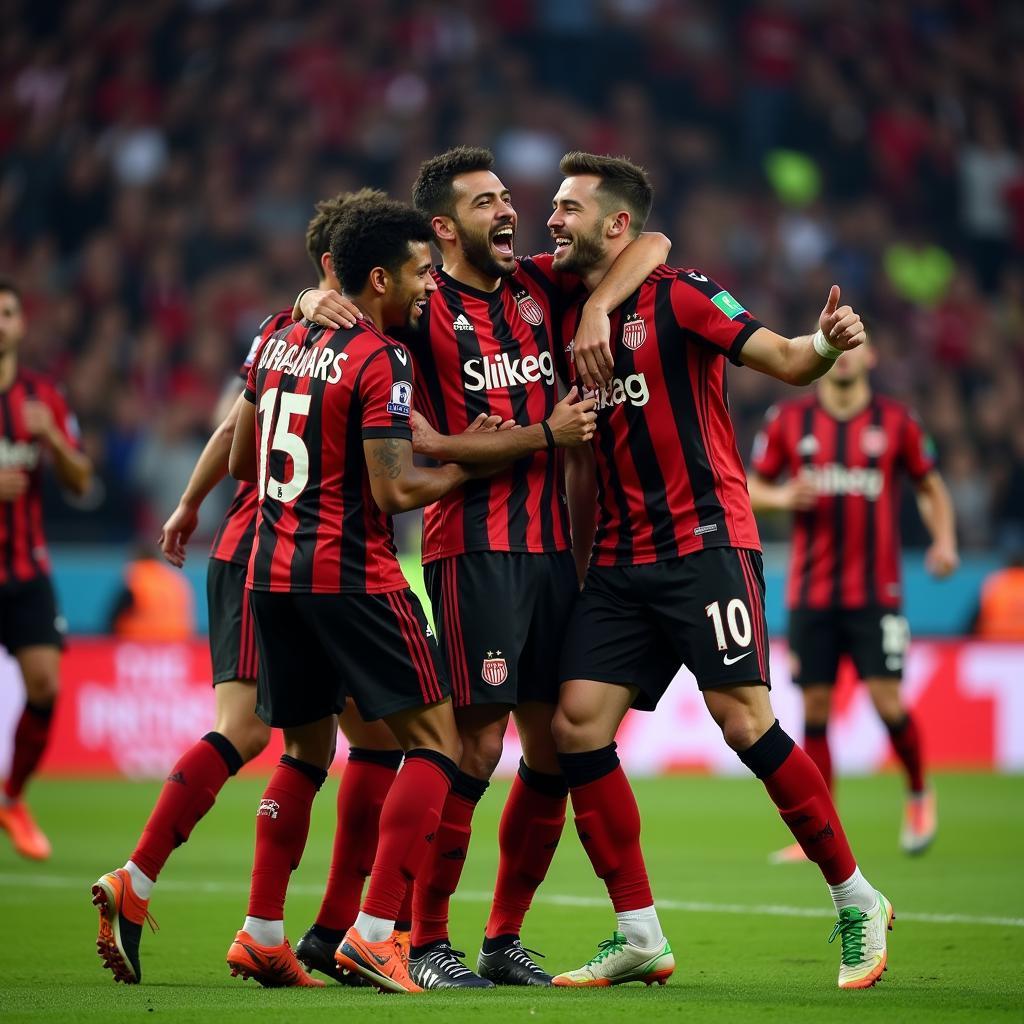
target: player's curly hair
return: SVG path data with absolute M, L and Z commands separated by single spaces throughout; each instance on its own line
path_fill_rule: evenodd
M 335 272 L 344 290 L 352 295 L 363 289 L 372 270 L 379 266 L 394 274 L 410 256 L 409 244 L 413 242 L 432 242 L 434 233 L 426 216 L 408 205 L 379 193 L 372 196 L 351 200 L 345 203 L 331 236 L 330 251 Z
M 489 171 L 493 169 L 494 155 L 489 149 L 459 145 L 424 162 L 421 166 L 413 188 L 412 196 L 414 206 L 429 217 L 440 216 L 454 217 L 456 200 L 453 182 L 457 176 L 478 171 Z
M 630 228 L 634 235 L 639 234 L 646 223 L 652 206 L 654 190 L 644 169 L 623 157 L 613 157 L 574 151 L 564 155 L 559 166 L 563 176 L 592 175 L 602 179 L 596 194 L 602 199 L 604 213 L 610 212 L 612 207 L 624 208 L 629 211 L 631 218 Z
M 363 188 L 354 192 L 340 192 L 331 198 L 319 201 L 315 206 L 315 213 L 307 227 L 305 239 L 307 252 L 316 270 L 318 280 L 323 272 L 321 261 L 322 254 L 330 250 L 331 237 L 343 211 L 350 202 L 386 198 L 386 193 L 370 188 Z

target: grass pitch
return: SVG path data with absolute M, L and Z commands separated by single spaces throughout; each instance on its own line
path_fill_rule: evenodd
M 691 776 L 637 782 L 647 856 L 664 926 L 677 956 L 677 972 L 666 988 L 627 986 L 611 990 L 500 990 L 474 995 L 432 993 L 413 999 L 342 989 L 267 991 L 229 976 L 223 957 L 245 911 L 259 778 L 233 779 L 187 845 L 174 853 L 150 904 L 162 930 L 143 938 L 144 983 L 134 987 L 115 986 L 94 952 L 96 916 L 88 889 L 98 875 L 125 862 L 157 792 L 156 784 L 45 780 L 32 786 L 32 805 L 56 850 L 43 866 L 19 860 L 0 836 L 0 914 L 6 939 L 0 948 L 0 1021 L 117 1022 L 121 1021 L 214 1022 L 370 1020 L 459 1023 L 486 1016 L 503 1021 L 557 1022 L 760 1021 L 1020 1021 L 1024 1015 L 1024 778 L 950 774 L 938 778 L 941 831 L 934 849 L 919 859 L 906 858 L 896 850 L 902 790 L 896 776 L 841 782 L 839 799 L 847 828 L 866 874 L 893 900 L 897 917 L 885 982 L 866 992 L 839 992 L 834 985 L 840 948 L 825 943 L 832 925 L 831 904 L 812 865 L 768 866 L 767 854 L 789 838 L 757 782 Z M 554 971 L 579 966 L 613 930 L 614 918 L 570 825 L 523 933 L 524 943 L 547 954 L 543 964 Z M 453 902 L 453 943 L 476 957 L 496 868 L 496 826 L 507 784 L 495 783 L 480 806 L 461 893 Z M 336 781 L 330 780 L 318 800 L 306 855 L 291 884 L 287 930 L 294 943 L 314 918 L 329 857 Z

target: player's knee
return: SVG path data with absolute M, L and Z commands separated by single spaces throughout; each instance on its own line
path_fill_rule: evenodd
M 503 731 L 490 728 L 462 736 L 462 751 L 459 768 L 466 773 L 480 779 L 489 779 L 497 767 L 503 753 Z
M 31 671 L 24 674 L 25 693 L 27 701 L 35 707 L 51 707 L 55 702 L 59 692 L 59 678 L 56 672 L 40 671 Z
M 247 763 L 263 752 L 270 740 L 271 728 L 253 713 L 249 712 L 245 714 L 220 714 L 216 723 L 215 730 L 229 741 L 237 752 L 243 763 Z
M 551 728 L 556 750 L 561 753 L 573 753 L 600 748 L 608 744 L 598 734 L 595 723 L 586 716 L 574 712 L 572 708 L 559 705 L 552 720 Z
M 258 720 L 249 724 L 244 730 L 237 734 L 237 739 L 231 741 L 245 764 L 262 754 L 269 742 L 271 733 L 270 727 Z
M 804 701 L 805 723 L 812 726 L 821 727 L 827 724 L 830 712 L 831 694 L 828 689 L 822 688 L 820 689 L 809 689 L 804 691 Z
M 414 749 L 430 749 L 442 754 L 459 765 L 462 752 L 462 745 L 451 714 L 424 714 L 410 721 L 395 724 L 395 730 L 403 749 L 407 752 Z
M 738 753 L 747 750 L 765 733 L 764 725 L 754 716 L 746 713 L 744 709 L 738 709 L 722 718 L 719 724 L 725 741 L 730 748 Z

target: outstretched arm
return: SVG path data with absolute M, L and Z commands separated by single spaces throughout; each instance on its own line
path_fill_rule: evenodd
M 440 499 L 470 479 L 470 475 L 462 466 L 451 464 L 430 468 L 417 466 L 413 459 L 413 447 L 411 442 L 399 437 L 381 437 L 363 440 L 364 454 L 374 499 L 382 511 L 390 515 L 426 506 Z
M 412 419 L 414 451 L 441 462 L 449 461 L 470 464 L 488 464 L 514 461 L 553 445 L 567 448 L 588 442 L 593 435 L 596 419 L 595 400 L 578 401 L 577 389 L 573 388 L 555 407 L 545 422 L 547 429 L 540 423 L 514 429 L 491 431 L 469 431 L 454 435 L 443 435 L 432 429 L 424 418 L 414 413 Z
M 814 335 L 786 338 L 763 327 L 756 330 L 744 344 L 739 356 L 741 363 L 790 384 L 806 385 L 824 375 L 843 352 L 858 347 L 867 337 L 860 316 L 848 305 L 839 306 L 840 288 L 834 284 L 819 319 L 819 331 Z

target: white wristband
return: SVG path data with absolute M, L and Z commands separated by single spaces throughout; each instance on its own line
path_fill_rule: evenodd
M 816 353 L 823 358 L 834 362 L 844 351 L 832 345 L 825 337 L 820 327 L 817 333 L 813 336 L 812 343 L 813 347 Z

